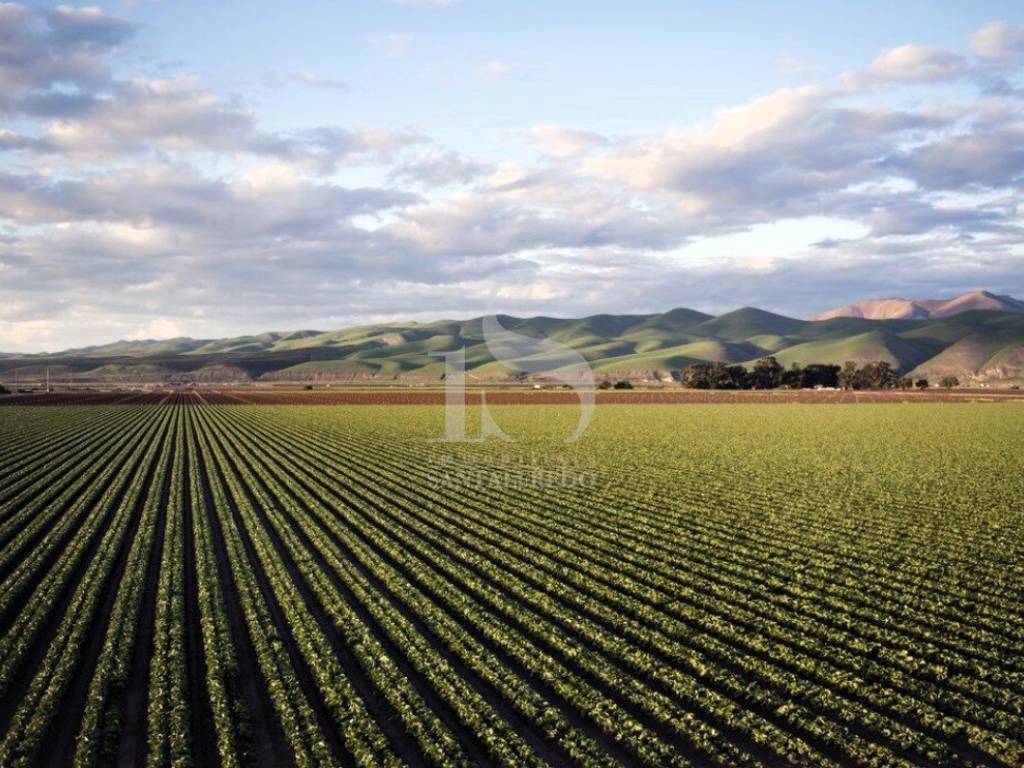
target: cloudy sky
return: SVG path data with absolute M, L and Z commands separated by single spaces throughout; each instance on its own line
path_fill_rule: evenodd
M 647 312 L 685 306 L 716 312 L 751 304 L 798 316 L 871 296 L 939 297 L 976 287 L 1024 296 L 1024 11 L 1019 2 L 890 2 L 806 3 L 523 0 L 361 0 L 294 3 L 125 0 L 101 6 L 0 3 L 0 351 L 40 351 L 127 338 L 230 335 L 274 329 L 330 328 L 383 319 L 465 317 L 490 311 L 569 316 L 598 312 Z

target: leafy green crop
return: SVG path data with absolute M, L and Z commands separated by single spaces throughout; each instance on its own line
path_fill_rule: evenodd
M 512 441 L 443 443 L 444 412 L 432 406 L 108 406 L 0 410 L 0 765 L 115 763 L 129 755 L 152 766 L 294 762 L 298 765 L 681 765 L 931 766 L 1024 765 L 1024 407 L 1012 402 L 825 405 L 600 405 L 580 442 L 565 444 L 579 413 L 567 406 L 491 406 L 491 415 Z

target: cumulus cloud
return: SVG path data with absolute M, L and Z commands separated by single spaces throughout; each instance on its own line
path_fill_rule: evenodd
M 33 132 L 6 129 L 0 136 L 0 149 L 57 156 L 76 161 L 122 160 L 134 154 L 207 152 L 233 156 L 243 155 L 270 156 L 299 164 L 316 173 L 331 173 L 343 162 L 390 162 L 402 148 L 427 140 L 415 132 L 321 126 L 286 133 L 261 131 L 253 114 L 237 99 L 220 97 L 195 76 L 179 75 L 163 78 L 112 79 L 108 58 L 135 32 L 135 25 L 107 15 L 95 7 L 73 8 L 61 6 L 51 11 L 38 11 L 14 4 L 0 4 L 0 110 L 40 121 Z M 345 81 L 307 72 L 295 72 L 277 77 L 312 87 L 341 91 L 349 88 Z M 384 46 L 394 51 L 408 40 L 403 36 L 386 36 Z
M 424 136 L 410 132 L 394 132 L 370 129 L 352 130 L 329 125 L 290 133 L 260 131 L 252 114 L 235 101 L 222 100 L 190 75 L 156 80 L 139 79 L 111 84 L 109 92 L 90 97 L 88 108 L 52 120 L 40 136 L 16 135 L 9 131 L 0 136 L 0 146 L 81 160 L 115 159 L 150 152 L 215 152 L 227 155 L 267 155 L 294 162 L 318 173 L 331 173 L 340 163 L 354 161 L 390 161 L 402 148 L 427 141 Z
M 136 228 L 175 227 L 179 239 L 193 236 L 213 238 L 271 236 L 287 233 L 296 238 L 318 238 L 356 215 L 372 214 L 417 202 L 420 198 L 403 191 L 369 188 L 352 189 L 324 183 L 314 183 L 279 166 L 260 169 L 232 179 L 202 176 L 189 166 L 154 166 L 92 174 L 78 179 L 55 181 L 42 174 L 0 174 L 0 205 L 9 221 L 19 224 L 72 222 L 125 224 Z
M 249 317 L 254 307 L 276 308 L 283 317 L 301 294 L 307 306 L 340 302 L 347 283 L 363 280 L 381 284 L 401 272 L 420 282 L 438 278 L 433 265 L 420 263 L 390 235 L 361 228 L 355 221 L 419 202 L 419 198 L 398 190 L 342 187 L 332 184 L 310 182 L 283 166 L 269 166 L 232 179 L 203 177 L 190 168 L 157 166 L 60 182 L 42 177 L 0 177 L 0 209 L 32 228 L 0 244 L 0 262 L 6 265 L 0 292 L 0 307 L 17 296 L 23 322 L 69 314 L 52 303 L 55 298 L 79 312 L 83 305 L 97 305 L 96 313 L 115 318 L 138 318 L 146 313 L 174 318 L 184 311 L 223 318 L 234 313 Z
M 996 92 L 994 77 L 1007 77 L 1019 47 L 1018 29 L 1002 22 L 982 29 L 970 41 L 979 59 L 923 44 L 894 47 L 835 83 L 782 89 L 721 110 L 702 123 L 635 137 L 549 123 L 515 128 L 541 151 L 539 159 L 513 159 L 499 151 L 472 158 L 415 130 L 326 125 L 268 131 L 253 108 L 190 76 L 114 78 L 109 57 L 134 34 L 134 27 L 92 8 L 42 11 L 0 4 L 0 108 L 15 119 L 0 133 L 0 344 L 60 346 L 61 328 L 79 327 L 99 341 L 119 335 L 215 332 L 302 324 L 339 325 L 375 317 L 461 315 L 495 310 L 548 312 L 643 311 L 688 303 L 712 311 L 749 303 L 796 314 L 851 300 L 850 285 L 867 295 L 912 285 L 923 294 L 962 283 L 1024 290 L 1024 243 L 1019 196 L 1024 174 L 1024 107 Z M 782 223 L 816 219 L 840 222 L 782 254 L 760 247 L 759 235 Z M 920 93 L 955 78 L 986 90 L 940 109 L 927 106 Z M 302 70 L 269 77 L 269 81 L 344 92 L 345 82 Z M 410 38 L 397 34 L 375 40 L 387 52 L 401 56 Z M 495 61 L 490 75 L 508 75 L 508 65 Z M 360 183 L 345 182 L 357 162 Z
M 194 77 L 181 76 L 162 80 L 135 80 L 113 84 L 111 93 L 95 100 L 87 113 L 51 122 L 45 139 L 52 152 L 90 158 L 124 155 L 143 151 L 155 144 L 186 150 L 202 149 L 228 152 L 238 147 L 238 137 L 252 133 L 254 124 L 251 116 L 234 105 L 221 101 Z
M 1024 180 L 1024 122 L 1018 117 L 1005 116 L 997 120 L 979 120 L 973 128 L 962 132 L 951 132 L 932 141 L 907 150 L 894 152 L 884 163 L 887 167 L 908 177 L 921 187 L 932 190 L 989 190 L 1017 186 Z
M 951 51 L 933 46 L 909 44 L 890 49 L 879 56 L 866 68 L 866 74 L 871 78 L 883 81 L 914 82 L 933 82 L 950 79 L 960 75 L 966 70 L 966 61 L 959 55 Z
M 1014 25 L 1004 21 L 997 21 L 981 28 L 972 34 L 969 39 L 970 44 L 975 53 L 981 58 L 992 62 L 1005 63 L 1024 56 L 1024 26 Z
M 454 151 L 422 155 L 394 167 L 390 173 L 390 179 L 411 182 L 431 186 L 442 186 L 461 183 L 466 184 L 491 171 L 492 167 L 488 164 L 465 159 Z
M 74 7 L 67 5 L 60 5 L 53 10 L 44 12 L 44 16 L 49 26 L 53 39 L 64 46 L 74 46 L 84 44 L 95 46 L 117 46 L 136 28 L 130 22 L 108 16 L 97 6 Z
M 390 162 L 403 148 L 428 142 L 428 137 L 412 132 L 396 132 L 377 130 L 350 130 L 333 126 L 323 126 L 290 134 L 278 133 L 256 133 L 250 136 L 243 146 L 244 150 L 252 153 L 269 155 L 301 165 L 312 171 L 327 173 L 334 171 L 339 163 L 372 160 L 380 162 Z
M 940 116 L 876 107 L 855 107 L 836 103 L 837 94 L 817 87 L 781 90 L 743 106 L 722 111 L 709 127 L 669 134 L 587 159 L 583 166 L 597 178 L 623 183 L 641 191 L 672 193 L 678 214 L 712 229 L 749 225 L 755 222 L 843 211 L 850 203 L 849 186 L 880 177 L 878 163 L 895 146 L 920 132 L 942 128 L 949 121 Z
M 107 81 L 111 75 L 107 55 L 135 32 L 135 25 L 109 16 L 96 7 L 74 8 L 62 5 L 52 10 L 39 10 L 12 3 L 2 3 L 0 10 L 0 109 L 16 109 L 19 98 L 30 92 L 45 92 L 55 86 L 94 87 Z
M 945 230 L 957 233 L 995 231 L 1008 228 L 1003 211 L 976 207 L 935 206 L 918 200 L 888 201 L 885 207 L 878 208 L 866 216 L 865 221 L 869 226 L 871 237 L 906 236 L 915 236 L 932 233 L 937 230 Z
M 36 150 L 41 148 L 38 141 L 32 137 L 20 134 L 8 129 L 0 129 L 0 151 L 9 151 Z

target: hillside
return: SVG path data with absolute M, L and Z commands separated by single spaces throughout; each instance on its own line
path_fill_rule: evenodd
M 1009 296 L 999 295 L 983 290 L 967 291 L 951 299 L 906 299 L 902 298 L 872 299 L 828 310 L 811 318 L 813 320 L 824 320 L 841 317 L 849 317 L 879 320 L 894 319 L 940 319 L 964 312 L 980 310 L 1019 313 L 1024 313 L 1024 302 Z
M 517 334 L 554 340 L 578 349 L 600 378 L 671 379 L 690 363 L 701 361 L 749 364 L 763 355 L 774 354 L 784 365 L 884 360 L 905 373 L 933 378 L 952 373 L 965 382 L 1024 380 L 1024 314 L 1000 311 L 973 310 L 938 319 L 871 319 L 860 317 L 836 317 L 814 321 L 800 320 L 748 307 L 715 317 L 686 308 L 650 315 L 597 315 L 581 318 L 499 316 L 502 325 Z M 39 383 L 49 370 L 51 381 L 208 383 L 258 381 L 381 381 L 438 382 L 444 373 L 440 353 L 464 348 L 468 375 L 472 381 L 501 381 L 523 375 L 494 360 L 483 339 L 481 318 L 420 323 L 389 323 L 329 331 L 271 332 L 233 338 L 126 341 L 50 354 L 0 356 L 0 381 L 18 384 Z

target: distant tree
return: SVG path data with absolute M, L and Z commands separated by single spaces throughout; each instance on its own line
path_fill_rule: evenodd
M 839 386 L 839 380 L 840 368 L 838 365 L 822 364 L 809 364 L 803 370 L 803 374 L 802 387 L 807 388 L 823 387 L 834 388 Z
M 920 390 L 926 390 L 930 385 L 928 379 L 924 378 L 919 378 L 915 383 L 915 387 Z
M 696 389 L 710 389 L 712 380 L 711 369 L 713 364 L 705 362 L 699 362 L 687 366 L 681 373 L 681 382 L 684 387 Z
M 5 395 L 10 394 L 10 390 L 8 390 L 5 386 L 1 385 L 0 386 L 0 395 Z
M 756 362 L 750 374 L 750 381 L 753 389 L 771 389 L 779 387 L 783 382 L 785 370 L 774 356 L 767 356 L 760 359 Z
M 887 361 L 872 361 L 858 371 L 854 380 L 854 389 L 889 389 L 894 388 L 898 385 L 899 377 L 895 369 Z
M 838 383 L 841 388 L 847 390 L 856 388 L 859 370 L 855 361 L 846 361 L 843 366 L 838 375 Z
M 633 384 L 627 380 L 619 380 L 614 385 L 614 389 L 621 390 L 630 390 L 634 388 Z
M 692 389 L 742 389 L 746 377 L 746 370 L 741 366 L 727 366 L 722 362 L 695 362 L 685 368 L 680 378 L 684 387 Z
M 733 389 L 740 388 L 743 380 L 746 376 L 746 370 L 741 366 L 727 366 L 721 362 L 715 362 L 710 365 L 708 374 L 711 388 L 716 389 Z M 735 379 L 738 374 L 740 376 L 740 380 Z
M 736 365 L 728 366 L 726 370 L 728 374 L 730 384 L 729 388 L 736 389 L 746 389 L 750 388 L 750 374 L 743 365 Z
M 939 386 L 948 390 L 959 386 L 961 381 L 955 376 L 949 375 L 941 378 L 939 382 Z
M 699 362 L 687 366 L 681 373 L 681 382 L 685 387 L 697 389 L 736 389 L 744 387 L 747 374 L 742 365 L 728 366 L 720 362 Z
M 875 379 L 879 389 L 888 389 L 900 387 L 901 378 L 898 369 L 894 368 L 888 362 L 880 361 L 874 367 Z
M 794 362 L 789 369 L 784 371 L 782 377 L 782 386 L 791 389 L 798 389 L 804 387 L 804 372 L 799 363 Z
M 610 380 L 605 379 L 599 383 L 597 388 L 601 390 L 606 390 L 611 389 L 613 385 Z
M 813 363 L 803 367 L 794 362 L 789 369 L 784 369 L 773 356 L 759 359 L 750 372 L 740 365 L 727 366 L 719 362 L 700 362 L 689 365 L 680 373 L 680 380 L 683 386 L 696 389 L 769 389 L 781 386 L 789 388 L 841 387 L 845 389 L 885 389 L 900 388 L 906 390 L 916 385 L 907 377 L 901 377 L 888 361 L 872 361 L 859 368 L 855 361 L 848 361 L 841 367 L 837 365 Z M 916 386 L 922 387 L 921 382 L 926 380 L 919 380 Z

